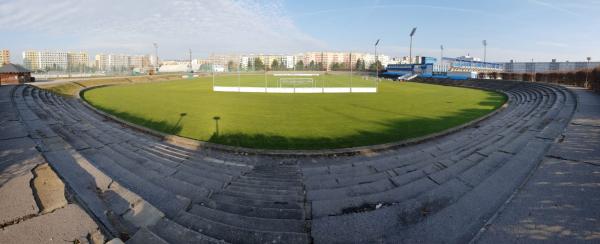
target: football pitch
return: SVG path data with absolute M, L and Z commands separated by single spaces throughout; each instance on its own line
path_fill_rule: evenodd
M 163 132 L 214 143 L 252 148 L 277 149 L 322 149 L 361 146 L 385 143 L 418 137 L 441 131 L 463 124 L 492 112 L 503 104 L 506 99 L 504 95 L 488 91 L 408 82 L 403 83 L 381 82 L 377 93 L 363 94 L 355 93 L 333 94 L 278 94 L 256 93 L 225 93 L 212 91 L 212 76 L 165 82 L 113 86 L 94 89 L 85 92 L 84 99 L 97 108 L 131 122 Z M 327 76 L 325 82 L 343 85 L 349 82 L 348 76 Z M 242 81 L 246 83 L 260 83 L 264 86 L 264 76 L 254 75 Z M 229 78 L 233 86 L 237 80 L 236 75 L 219 77 L 223 83 Z M 277 82 L 277 77 L 267 77 L 267 82 L 272 79 L 274 87 Z M 364 80 L 364 85 L 374 81 Z M 359 75 L 356 80 L 363 79 Z

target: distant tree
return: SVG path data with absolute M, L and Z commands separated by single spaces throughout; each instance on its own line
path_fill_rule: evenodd
M 365 69 L 365 64 L 363 60 L 359 59 L 357 59 L 355 66 L 355 70 L 360 71 L 364 71 Z
M 369 70 L 371 71 L 375 71 L 377 70 L 381 71 L 382 70 L 382 66 L 380 61 L 378 59 L 377 61 L 373 63 L 369 66 Z
M 322 62 L 319 62 L 318 64 L 317 62 L 316 69 L 320 71 L 323 70 L 324 66 Z
M 309 64 L 309 70 L 314 70 L 312 71 L 316 70 L 316 65 L 313 59 Z
M 255 69 L 251 66 L 253 66 L 253 62 L 252 64 L 251 60 L 248 60 L 247 64 L 247 68 L 245 69 L 249 70 L 253 70 Z
M 235 67 L 234 68 L 234 63 L 231 59 L 227 64 L 228 70 L 230 72 L 234 71 Z
M 271 70 L 279 70 L 280 66 L 279 68 L 279 63 L 277 59 L 274 59 L 271 64 Z
M 301 60 L 300 60 L 296 63 L 295 68 L 296 70 L 300 70 L 299 71 L 304 69 L 304 62 Z
M 264 70 L 265 66 L 261 59 L 257 57 L 256 59 L 255 57 L 254 65 L 254 69 L 257 70 Z
M 344 64 L 335 62 L 335 64 L 334 62 L 331 66 L 331 70 L 336 71 L 340 71 L 345 69 Z

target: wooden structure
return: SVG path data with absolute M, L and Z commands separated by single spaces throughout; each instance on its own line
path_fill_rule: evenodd
M 0 67 L 0 85 L 14 84 L 18 84 L 35 81 L 31 76 L 31 71 L 19 65 L 10 63 Z

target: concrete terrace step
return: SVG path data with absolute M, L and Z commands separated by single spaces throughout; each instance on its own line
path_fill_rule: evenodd
M 187 228 L 168 219 L 164 218 L 152 226 L 148 228 L 157 236 L 169 243 L 187 243 L 210 244 L 225 244 L 225 241 L 216 239 L 200 233 Z
M 212 237 L 224 240 L 233 243 L 309 243 L 310 238 L 307 233 L 277 232 L 262 231 L 237 227 L 209 220 L 196 215 L 185 212 L 181 212 L 175 221 L 182 225 Z
M 265 231 L 282 232 L 306 233 L 306 228 L 304 220 L 284 219 L 276 219 L 268 218 L 252 217 L 230 213 L 225 212 L 209 208 L 199 205 L 193 205 L 191 209 L 187 212 L 212 220 L 213 221 L 243 228 Z

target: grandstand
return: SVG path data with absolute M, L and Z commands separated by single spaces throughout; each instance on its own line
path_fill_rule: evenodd
M 502 72 L 503 68 L 502 64 L 496 63 L 478 61 L 471 57 L 465 56 L 466 57 L 452 58 L 443 57 L 441 64 L 436 64 L 437 60 L 434 58 L 422 57 L 422 61 L 417 64 L 388 64 L 387 71 L 382 74 L 385 77 L 401 80 L 409 80 L 417 77 L 428 78 L 447 78 L 457 80 L 464 80 L 466 79 L 477 78 L 479 73 Z
M 286 152 L 243 149 L 195 142 L 188 139 L 154 134 L 93 109 L 80 99 L 71 99 L 28 85 L 0 87 L 0 93 L 17 106 L 6 106 L 5 114 L 14 116 L 12 131 L 23 131 L 23 137 L 8 136 L 8 130 L 2 130 L 2 138 L 10 138 L 9 146 L 30 145 L 11 140 L 30 140 L 44 157 L 39 162 L 48 162 L 80 202 L 101 225 L 107 237 L 129 238 L 128 243 L 181 243 L 193 240 L 204 243 L 321 243 L 423 242 L 427 243 L 468 242 L 482 226 L 505 202 L 543 158 L 569 122 L 577 104 L 576 97 L 561 86 L 509 81 L 446 81 L 432 82 L 441 85 L 462 86 L 500 91 L 509 97 L 508 105 L 490 117 L 421 142 L 402 142 L 362 148 L 308 152 L 296 151 Z M 15 159 L 12 164 L 19 164 L 19 150 L 4 150 L 2 154 Z M 145 217 L 143 221 L 132 216 L 141 211 Z

